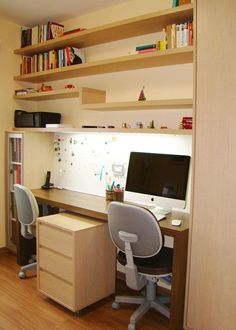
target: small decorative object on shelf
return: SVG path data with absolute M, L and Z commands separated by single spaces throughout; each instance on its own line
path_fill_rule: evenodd
M 149 123 L 151 124 L 147 127 L 153 129 L 155 128 L 154 120 L 153 120 Z
M 39 90 L 38 89 L 39 92 L 52 91 L 53 90 L 52 86 L 48 85 L 42 84 Z
M 136 125 L 136 127 L 141 129 L 142 127 L 143 129 L 143 123 L 141 122 L 137 122 Z
M 81 32 L 86 30 L 86 28 L 77 28 L 72 30 L 66 31 L 65 30 L 64 35 L 69 35 L 74 33 Z
M 160 129 L 168 129 L 168 127 L 164 125 L 160 126 Z
M 72 84 L 68 84 L 64 86 L 66 87 L 64 88 L 69 89 L 74 88 L 76 87 Z
M 139 96 L 138 101 L 145 101 L 146 99 L 144 92 L 144 87 L 145 89 L 144 85 L 142 89 L 140 92 Z
M 48 25 L 49 23 L 50 33 L 50 39 L 56 39 L 62 36 L 63 36 L 64 32 L 64 25 L 54 22 L 49 22 Z
M 36 89 L 32 88 L 24 88 L 26 89 L 21 89 L 15 90 L 15 96 L 22 95 L 24 95 L 32 93 L 36 93 L 37 91 Z
M 183 117 L 181 122 L 180 124 L 180 128 L 183 129 L 192 129 L 192 117 Z

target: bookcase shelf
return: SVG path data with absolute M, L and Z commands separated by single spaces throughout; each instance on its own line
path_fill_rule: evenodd
M 14 131 L 27 132 L 40 132 L 45 133 L 43 132 L 54 133 L 114 133 L 112 134 L 121 133 L 133 133 L 138 134 L 136 133 L 145 134 L 164 134 L 185 135 L 192 135 L 192 130 L 190 129 L 155 129 L 145 128 L 141 129 L 137 128 L 89 128 L 91 129 L 85 128 L 73 128 L 69 127 L 71 128 L 13 128 Z
M 73 88 L 69 89 L 63 89 L 50 91 L 30 93 L 27 94 L 14 96 L 14 99 L 19 100 L 29 100 L 33 101 L 50 100 L 60 99 L 64 98 L 68 98 L 79 97 L 80 91 L 81 91 L 80 88 Z
M 188 108 L 192 107 L 194 101 L 190 98 L 187 99 L 164 99 L 158 100 L 140 101 L 118 102 L 105 103 L 87 104 L 82 104 L 82 109 L 92 110 L 97 111 L 113 111 L 132 110 L 155 109 L 155 110 L 170 109 Z
M 176 24 L 193 20 L 193 5 L 191 4 L 181 6 L 156 12 L 149 14 L 142 15 L 137 17 L 123 20 L 113 23 L 93 28 L 83 31 L 63 36 L 57 39 L 49 40 L 39 44 L 29 46 L 15 50 L 14 53 L 20 55 L 32 55 L 37 53 L 44 52 L 54 49 L 62 48 L 69 45 L 75 47 L 82 48 L 119 40 L 160 31 L 169 24 L 175 23 Z
M 19 81 L 37 83 L 41 82 L 58 80 L 62 79 L 101 74 L 106 73 L 139 69 L 180 64 L 191 63 L 193 62 L 193 46 L 188 46 L 188 47 L 172 49 L 167 50 L 141 54 L 137 54 L 119 57 L 80 64 L 34 73 L 16 76 L 15 75 L 14 80 Z

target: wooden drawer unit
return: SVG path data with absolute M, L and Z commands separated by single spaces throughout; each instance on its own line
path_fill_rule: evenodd
M 97 221 L 91 218 L 67 213 L 60 213 L 54 215 L 38 218 L 37 225 L 37 245 L 38 267 L 38 290 L 42 293 L 75 312 L 115 292 L 115 249 L 110 239 L 107 222 Z

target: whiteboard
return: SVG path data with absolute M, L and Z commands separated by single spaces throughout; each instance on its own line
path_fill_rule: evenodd
M 192 137 L 188 135 L 149 134 L 109 133 L 78 133 L 74 134 L 70 133 L 55 133 L 53 144 L 54 154 L 52 175 L 53 185 L 67 189 L 101 196 L 105 196 L 106 184 L 114 181 L 122 186 L 125 186 L 129 157 L 131 151 L 178 154 L 187 155 L 191 156 L 192 152 Z M 112 171 L 114 164 L 124 168 L 124 174 L 118 175 Z

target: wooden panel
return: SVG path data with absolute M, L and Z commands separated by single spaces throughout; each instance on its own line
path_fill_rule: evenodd
M 159 51 L 150 53 L 138 54 L 97 61 L 84 63 L 61 68 L 53 69 L 41 72 L 27 74 L 23 75 L 15 76 L 13 80 L 36 83 L 71 78 L 105 73 L 123 71 L 154 67 L 190 63 L 193 61 L 193 46 L 188 46 L 190 47 L 179 48 L 163 51 Z
M 66 281 L 71 283 L 72 285 L 74 282 L 73 262 L 73 258 L 69 258 L 43 247 L 39 247 L 38 252 L 38 258 L 40 265 L 40 269 L 46 270 L 50 273 L 55 275 Z
M 196 121 L 195 156 L 195 163 L 193 213 L 190 265 L 189 288 L 187 310 L 187 327 L 195 330 L 216 329 L 235 329 L 236 322 L 235 313 L 236 306 L 235 283 L 236 264 L 235 249 L 235 238 L 236 228 L 235 213 L 236 177 L 235 173 L 236 155 L 235 149 L 236 133 L 236 99 L 235 95 L 236 77 L 236 64 L 235 60 L 236 46 L 234 39 L 236 31 L 235 17 L 236 9 L 236 2 L 232 0 L 225 2 L 218 0 L 210 0 L 206 1 L 197 1 L 197 60 Z
M 39 275 L 38 287 L 39 291 L 49 297 L 55 300 L 64 306 L 74 311 L 75 311 L 74 304 L 74 289 L 72 285 L 44 271 L 40 270 L 38 277 Z
M 75 244 L 76 258 L 75 256 L 76 261 L 75 278 L 77 279 L 76 284 L 76 309 L 81 309 L 115 292 L 115 273 L 116 265 L 115 248 L 112 242 L 111 242 L 107 224 L 104 223 L 100 226 L 77 233 Z
M 158 110 L 169 109 L 179 109 L 188 108 L 192 107 L 193 103 L 193 99 L 165 99 L 161 100 L 156 100 L 142 101 L 116 102 L 106 103 L 84 104 L 83 103 L 82 108 L 85 109 L 100 111 L 106 111 L 113 110 L 111 111 L 131 110 L 154 109 Z
M 82 87 L 81 89 L 81 93 L 80 102 L 81 104 L 94 103 L 98 103 L 105 102 L 106 98 L 106 92 L 104 91 L 94 89 L 90 88 Z
M 72 233 L 55 228 L 44 224 L 39 221 L 38 227 L 38 238 L 40 246 L 43 246 L 58 252 L 64 255 L 69 257 L 73 257 L 73 246 L 72 242 L 73 238 Z
M 124 20 L 98 27 L 93 28 L 56 39 L 42 43 L 18 49 L 14 51 L 15 54 L 26 55 L 32 55 L 36 53 L 42 52 L 66 46 L 72 46 L 81 48 L 127 38 L 150 33 L 160 31 L 168 24 L 175 23 L 181 23 L 185 21 L 192 20 L 193 14 L 193 6 L 191 5 L 182 6 L 175 8 L 168 9 Z

